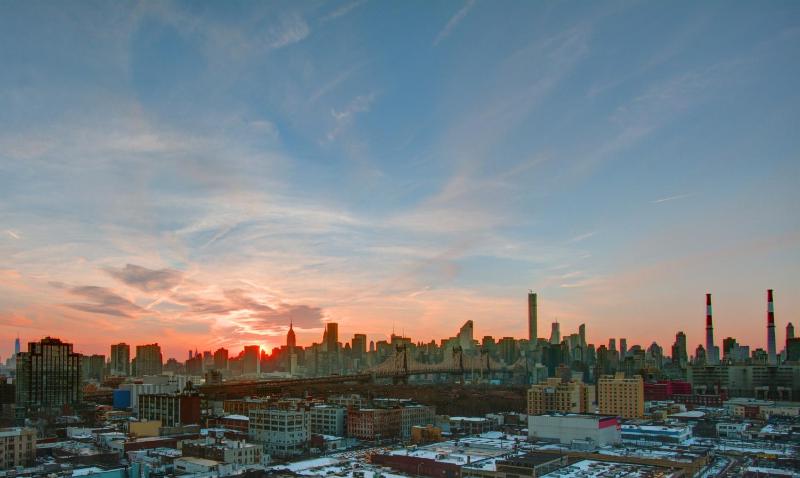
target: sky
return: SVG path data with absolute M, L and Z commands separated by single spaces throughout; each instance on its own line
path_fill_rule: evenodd
M 161 343 L 166 356 L 185 359 L 189 350 L 241 349 L 244 344 L 281 345 L 291 321 L 303 346 L 320 340 L 325 322 L 338 322 L 342 341 L 359 332 L 379 341 L 393 332 L 426 341 L 454 336 L 465 320 L 474 320 L 476 336 L 527 338 L 527 291 L 539 294 L 539 336 L 548 337 L 553 320 L 569 335 L 585 322 L 590 343 L 621 337 L 646 346 L 656 340 L 668 351 L 678 330 L 686 332 L 690 349 L 704 341 L 705 292 L 713 293 L 717 342 L 730 335 L 753 347 L 766 347 L 766 288 L 774 288 L 779 345 L 787 322 L 800 320 L 800 2 L 649 2 L 407 1 L 344 0 L 340 1 L 231 2 L 0 2 L 0 356 L 7 357 L 18 334 L 24 343 L 50 335 L 73 343 L 79 352 L 108 354 L 109 343 Z

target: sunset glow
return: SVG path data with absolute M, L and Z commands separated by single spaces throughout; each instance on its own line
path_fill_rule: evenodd
M 800 317 L 800 134 L 800 95 L 798 89 L 800 39 L 795 4 L 763 9 L 756 4 L 703 3 L 692 13 L 669 5 L 509 2 L 503 10 L 490 8 L 491 2 L 434 2 L 423 16 L 408 2 L 360 2 L 349 8 L 327 2 L 245 3 L 223 12 L 221 3 L 144 2 L 87 4 L 26 2 L 0 5 L 0 343 L 0 356 L 7 357 L 18 334 L 24 343 L 49 335 L 69 341 L 82 353 L 108 353 L 109 343 L 161 343 L 165 357 L 185 359 L 188 352 L 259 345 L 265 352 L 282 345 L 291 322 L 301 345 L 321 341 L 325 322 L 338 322 L 342 343 L 361 332 L 377 342 L 394 332 L 425 342 L 454 336 L 465 321 L 475 321 L 475 337 L 527 337 L 526 291 L 538 292 L 540 336 L 558 319 L 563 333 L 573 333 L 585 322 L 590 343 L 626 336 L 629 343 L 671 345 L 678 330 L 686 332 L 690 350 L 704 341 L 705 293 L 714 293 L 715 336 L 743 338 L 754 347 L 766 347 L 765 289 L 774 288 L 778 342 L 784 341 L 784 326 Z

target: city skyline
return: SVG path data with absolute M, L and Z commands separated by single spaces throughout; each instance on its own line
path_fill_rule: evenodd
M 538 292 L 538 334 L 544 339 L 556 319 L 564 336 L 586 323 L 588 342 L 605 343 L 613 336 L 646 346 L 655 341 L 667 350 L 679 330 L 685 332 L 690 353 L 704 341 L 705 293 L 714 294 L 714 343 L 729 337 L 766 350 L 766 289 L 775 289 L 777 344 L 782 344 L 787 323 L 799 323 L 800 217 L 791 204 L 800 204 L 798 63 L 791 60 L 800 50 L 797 4 L 644 4 L 509 3 L 504 10 L 473 0 L 425 4 L 381 4 L 369 1 L 234 5 L 182 3 L 73 4 L 9 3 L 0 5 L 0 349 L 6 358 L 18 334 L 25 343 L 53 335 L 74 344 L 78 352 L 107 354 L 110 343 L 161 344 L 167 357 L 184 358 L 186 350 L 281 345 L 291 320 L 300 345 L 320 340 L 325 322 L 338 322 L 343 340 L 360 331 L 375 339 L 395 331 L 425 341 L 453 336 L 465 321 L 474 320 L 476 337 L 528 337 L 526 290 Z
M 338 335 L 338 323 L 331 321 L 325 323 L 322 329 L 305 330 L 305 334 L 311 337 L 306 343 L 296 341 L 296 329 L 291 321 L 286 329 L 283 340 L 237 344 L 229 348 L 223 344 L 212 347 L 228 350 L 235 355 L 238 352 L 244 353 L 244 349 L 250 346 L 258 346 L 262 352 L 269 354 L 291 342 L 292 346 L 309 347 L 315 344 L 324 344 L 327 325 L 331 323 L 336 326 L 339 343 L 343 345 L 350 343 L 356 335 L 362 334 L 366 336 L 367 345 L 381 341 L 390 341 L 393 336 L 409 340 L 414 343 L 428 343 L 433 342 L 440 344 L 446 340 L 458 337 L 461 329 L 457 332 L 446 336 L 421 339 L 410 334 L 406 334 L 404 328 L 394 329 L 389 333 L 371 333 L 363 334 L 363 331 L 355 330 L 350 332 L 345 330 L 342 335 Z M 709 353 L 709 343 L 713 343 L 715 347 L 716 358 L 711 360 L 715 363 L 719 363 L 721 350 L 720 344 L 725 340 L 734 339 L 742 345 L 751 347 L 752 351 L 759 349 L 769 351 L 767 338 L 763 347 L 756 345 L 741 337 L 727 336 L 716 339 L 708 335 L 711 313 L 711 308 L 709 303 L 711 294 L 706 294 L 706 315 L 705 342 L 696 344 L 705 348 L 705 354 Z M 610 347 L 610 343 L 620 340 L 620 350 L 624 350 L 629 345 L 637 345 L 645 349 L 655 342 L 667 352 L 672 342 L 660 343 L 655 340 L 639 343 L 634 340 L 628 341 L 629 337 L 621 335 L 615 336 L 610 336 L 604 341 L 591 340 L 592 334 L 585 334 L 586 344 L 591 344 L 598 348 L 602 346 Z M 554 331 L 558 331 L 557 340 L 559 344 L 568 335 L 574 334 L 584 336 L 586 329 L 586 324 L 581 324 L 574 330 L 564 330 L 559 327 L 560 323 L 555 321 L 551 322 L 553 329 L 548 336 L 539 334 L 537 338 L 546 342 L 552 339 Z M 766 330 L 770 332 L 770 324 L 777 324 L 774 320 L 773 290 L 769 289 L 768 293 Z M 780 353 L 788 337 L 787 325 L 793 329 L 794 325 L 789 320 L 777 335 L 778 338 L 775 351 Z M 482 337 L 491 336 L 496 342 L 505 337 L 510 337 L 516 340 L 527 340 L 527 337 L 502 335 L 482 334 L 479 328 L 477 333 L 473 332 L 476 343 L 480 344 Z M 102 354 L 111 360 L 115 343 L 107 344 L 105 352 L 101 349 L 88 351 L 80 350 L 80 343 L 75 351 L 85 354 Z M 686 345 L 689 358 L 693 357 L 694 346 L 686 338 L 691 335 L 682 330 L 678 330 L 675 335 L 682 334 L 687 341 Z M 21 343 L 32 342 L 37 342 L 45 337 L 33 338 L 28 341 L 22 340 L 18 335 L 11 348 L 16 351 Z M 192 353 L 213 352 L 204 348 L 198 348 L 196 344 L 194 348 L 182 349 L 191 357 Z M 118 344 L 133 347 L 146 344 L 127 343 L 123 337 L 117 337 Z M 183 360 L 179 352 L 173 355 L 166 353 L 162 359 L 173 358 Z M 526 319 L 525 328 L 529 331 L 530 319 L 530 314 Z M 528 301 L 531 295 L 536 296 L 533 292 L 529 291 Z M 469 319 L 469 326 L 473 326 L 474 322 Z M 171 350 L 167 347 L 163 347 L 164 351 Z M 0 359 L 5 358 L 0 351 Z M 529 302 L 528 307 L 529 315 L 531 306 Z M 111 355 L 107 354 L 108 350 L 112 350 Z M 532 304 L 536 304 L 535 297 Z M 538 314 L 534 312 L 533 318 Z M 152 342 L 158 344 L 157 340 Z M 534 307 L 534 311 L 539 309 Z

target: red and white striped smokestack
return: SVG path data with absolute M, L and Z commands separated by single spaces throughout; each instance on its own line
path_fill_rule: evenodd
M 768 365 L 773 366 L 777 366 L 776 338 L 775 335 L 774 309 L 773 296 L 773 290 L 768 288 L 767 293 L 768 306 L 767 315 L 767 327 Z
M 718 358 L 715 353 L 716 350 L 714 344 L 712 315 L 711 294 L 707 292 L 706 297 L 706 360 L 708 364 L 718 364 Z

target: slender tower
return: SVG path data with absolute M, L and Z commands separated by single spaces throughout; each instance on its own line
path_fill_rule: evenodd
M 528 299 L 528 318 L 529 340 L 530 343 L 535 344 L 537 340 L 538 336 L 537 325 L 537 294 L 529 290 Z
M 768 366 L 777 366 L 776 341 L 775 331 L 774 314 L 773 293 L 773 289 L 768 289 L 767 292 L 768 305 L 767 314 L 767 335 L 768 357 Z
M 707 363 L 711 365 L 717 365 L 717 358 L 714 352 L 713 324 L 712 319 L 712 315 L 711 294 L 707 292 L 706 297 L 706 351 Z

